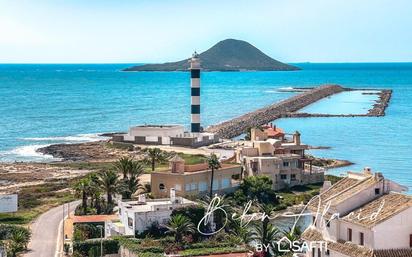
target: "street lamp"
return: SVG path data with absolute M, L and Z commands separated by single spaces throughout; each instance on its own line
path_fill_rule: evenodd
M 102 257 L 103 257 L 103 226 L 101 225 L 97 225 L 97 228 L 101 229 L 100 230 L 101 248 L 100 246 L 101 256 Z

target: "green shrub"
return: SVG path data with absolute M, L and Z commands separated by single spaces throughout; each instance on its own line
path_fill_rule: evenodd
M 90 251 L 94 251 L 90 249 L 97 247 L 100 251 L 100 247 L 101 241 L 99 240 L 85 240 L 87 241 L 78 242 L 74 242 L 73 245 L 73 250 L 75 254 L 77 254 L 81 256 L 89 256 Z M 106 254 L 114 254 L 118 253 L 119 249 L 119 243 L 117 240 L 109 239 L 104 239 L 103 242 L 103 253 Z

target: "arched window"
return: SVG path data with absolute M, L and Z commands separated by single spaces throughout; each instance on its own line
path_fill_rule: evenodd
M 166 190 L 165 189 L 165 185 L 162 183 L 160 184 L 159 185 L 159 189 L 162 191 Z

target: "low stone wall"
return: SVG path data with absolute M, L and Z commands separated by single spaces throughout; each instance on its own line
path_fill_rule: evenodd
M 345 89 L 338 85 L 325 85 L 323 86 L 317 87 L 310 90 L 274 104 L 243 115 L 228 121 L 208 127 L 206 131 L 214 133 L 223 138 L 232 138 L 240 135 L 246 132 L 250 128 L 259 126 L 268 123 L 289 113 L 295 112 L 304 107 L 328 96 L 345 91 Z

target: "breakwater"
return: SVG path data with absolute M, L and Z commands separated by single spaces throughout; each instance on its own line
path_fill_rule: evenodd
M 250 128 L 259 126 L 280 118 L 291 117 L 373 117 L 384 116 L 392 94 L 392 90 L 385 89 L 373 94 L 378 94 L 379 98 L 370 110 L 365 114 L 333 114 L 311 113 L 302 113 L 296 112 L 306 106 L 331 95 L 345 91 L 360 90 L 358 89 L 344 88 L 338 85 L 325 85 L 319 87 L 313 88 L 295 96 L 271 105 L 243 115 L 239 117 L 208 127 L 206 131 L 218 134 L 222 138 L 232 138 L 240 135 L 246 132 Z
M 338 85 L 323 85 L 297 95 L 279 102 L 257 110 L 243 115 L 239 117 L 221 123 L 216 125 L 209 126 L 205 131 L 215 133 L 222 138 L 232 138 L 240 135 L 246 132 L 250 128 L 259 126 L 265 124 L 282 117 L 290 113 L 296 112 L 306 106 L 331 95 L 345 91 L 346 89 Z

